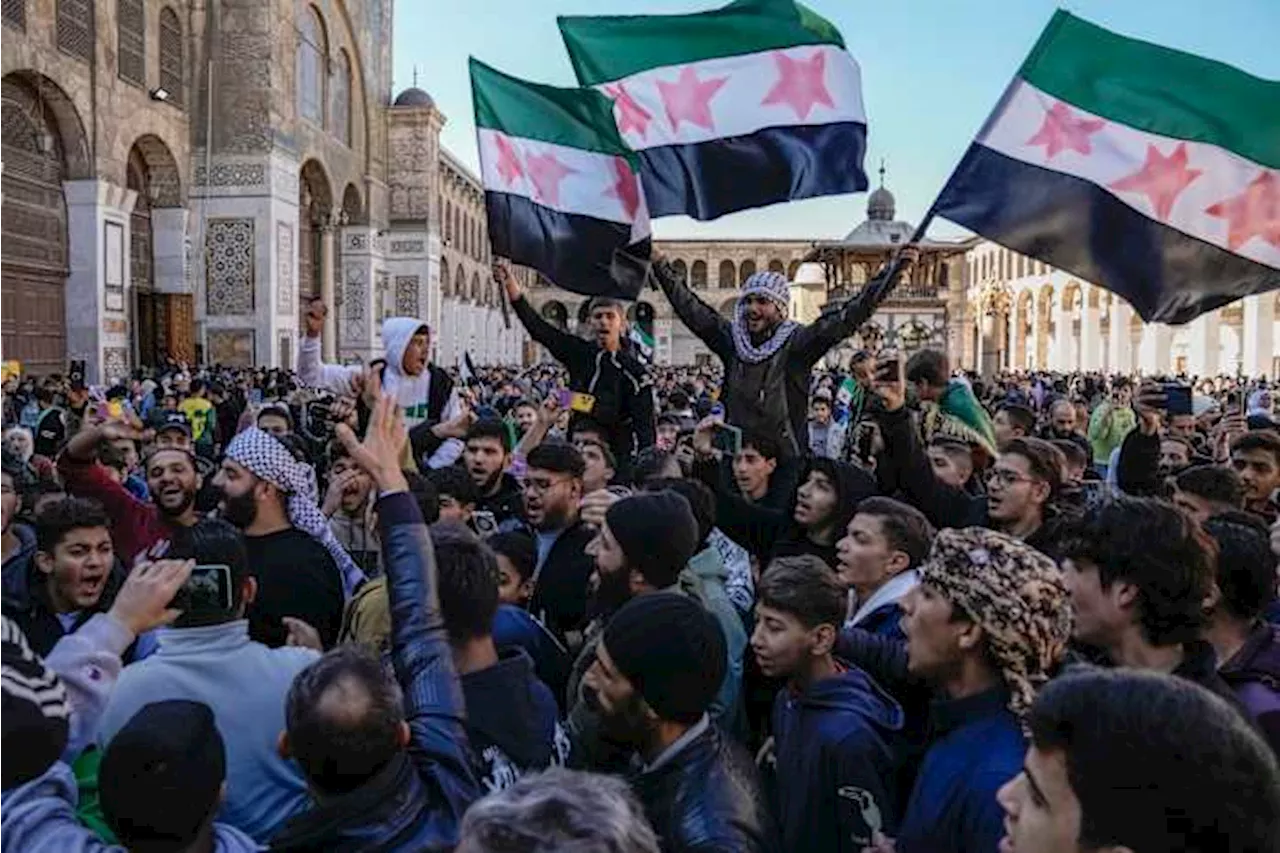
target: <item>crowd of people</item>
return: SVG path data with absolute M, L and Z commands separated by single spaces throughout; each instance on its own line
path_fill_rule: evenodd
M 830 365 L 830 350 L 868 322 L 875 302 L 857 295 L 806 326 L 787 318 L 787 280 L 769 271 L 749 277 L 731 319 L 712 309 L 659 259 L 653 275 L 678 315 L 715 355 L 716 366 L 656 367 L 629 337 L 623 304 L 595 298 L 582 336 L 551 325 L 532 308 L 506 266 L 494 267 L 517 319 L 551 359 L 531 368 L 432 364 L 432 329 L 414 317 L 385 320 L 386 357 L 367 365 L 326 365 L 319 352 L 326 305 L 312 302 L 294 371 L 173 365 L 94 388 L 77 375 L 15 378 L 5 383 L 3 457 L 3 839 L 13 851 L 457 851 L 991 853 L 1280 850 L 1279 431 L 1272 388 L 1262 379 L 1022 373 L 980 377 L 954 370 L 943 352 L 858 351 L 848 365 Z

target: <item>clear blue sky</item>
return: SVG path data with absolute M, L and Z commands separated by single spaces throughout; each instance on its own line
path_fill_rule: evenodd
M 1059 3 L 1048 0 L 806 0 L 807 4 L 837 25 L 861 66 L 869 130 L 867 167 L 873 183 L 881 157 L 887 162 L 887 184 L 896 196 L 898 218 L 915 222 L 931 201 L 1053 12 L 1059 6 L 1120 33 L 1221 60 L 1267 79 L 1280 79 L 1280 0 L 1080 0 Z M 402 0 L 396 3 L 394 57 L 395 91 L 410 86 L 416 66 L 419 86 L 430 93 L 448 118 L 442 143 L 474 169 L 477 161 L 466 60 L 471 54 L 503 70 L 534 81 L 567 86 L 576 83 L 555 24 L 556 14 L 671 14 L 716 8 L 725 0 Z M 708 224 L 672 216 L 654 222 L 657 237 L 840 237 L 865 217 L 865 193 L 795 202 L 727 216 Z M 951 237 L 963 232 L 940 220 L 930 234 Z

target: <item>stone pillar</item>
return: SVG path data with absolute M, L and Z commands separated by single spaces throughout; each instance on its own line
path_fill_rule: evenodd
M 973 369 L 981 375 L 984 371 L 983 359 L 985 338 L 990 328 L 992 321 L 992 317 L 984 312 L 980 315 L 975 325 L 976 333 L 975 348 L 973 364 Z
M 1212 311 L 1195 319 L 1189 327 L 1189 347 L 1188 372 L 1199 377 L 1216 376 L 1220 371 L 1220 317 L 1217 311 Z
M 1071 371 L 1075 369 L 1074 360 L 1071 353 L 1072 323 L 1070 312 L 1063 308 L 1059 296 L 1056 308 L 1056 326 L 1054 336 L 1054 352 L 1051 361 L 1051 368 L 1058 371 Z
M 1004 316 L 1005 322 L 1004 326 L 1006 341 L 1003 363 L 1001 367 L 1005 370 L 1010 370 L 1021 367 L 1021 365 L 1015 365 L 1016 327 L 1017 319 L 1015 309 L 1011 306 Z
M 1079 340 L 1080 351 L 1079 356 L 1079 369 L 1083 371 L 1100 370 L 1102 358 L 1100 330 L 1100 312 L 1097 302 L 1091 300 L 1091 288 L 1086 287 L 1082 293 L 1082 307 L 1081 328 Z
M 1110 331 L 1108 343 L 1108 370 L 1113 373 L 1124 374 L 1131 373 L 1133 369 L 1132 358 L 1132 346 L 1130 336 L 1130 323 L 1132 315 L 1132 308 L 1118 297 L 1113 297 L 1110 315 Z
M 1248 377 L 1269 376 L 1273 359 L 1276 355 L 1274 330 L 1276 294 L 1272 293 L 1263 293 L 1243 299 L 1242 345 L 1242 372 Z
M 1143 374 L 1148 376 L 1166 373 L 1170 370 L 1170 353 L 1172 341 L 1172 330 L 1167 325 L 1156 323 L 1148 323 L 1143 327 L 1139 350 L 1139 369 Z
M 1019 369 L 1044 369 L 1045 365 L 1040 364 L 1038 356 L 1039 352 L 1040 326 L 1037 304 L 1032 303 L 1031 308 L 1032 318 L 1031 316 L 1030 331 L 1026 337 L 1023 363 L 1018 365 Z
M 137 193 L 105 180 L 84 179 L 64 182 L 69 255 L 69 271 L 65 299 L 66 348 L 69 359 L 84 359 L 86 363 L 86 381 L 95 385 L 127 374 L 131 347 L 128 334 L 126 289 L 130 280 L 130 216 Z
M 321 285 L 321 297 L 328 309 L 322 334 L 322 356 L 325 362 L 335 362 L 337 355 L 337 310 L 335 304 L 335 226 L 327 222 L 320 225 L 321 235 L 319 264 Z

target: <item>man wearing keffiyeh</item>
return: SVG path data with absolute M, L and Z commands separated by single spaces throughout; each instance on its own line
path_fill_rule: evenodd
M 279 617 L 296 616 L 315 627 L 328 647 L 337 637 L 344 602 L 365 579 L 362 572 L 334 537 L 318 504 L 314 468 L 300 461 L 275 437 L 253 426 L 237 435 L 228 445 L 225 458 L 213 484 L 222 492 L 221 510 L 225 518 L 243 530 L 252 569 L 258 579 L 259 595 L 250 610 L 251 636 L 268 645 L 282 645 L 287 633 Z
M 730 321 L 692 292 L 685 281 L 677 279 L 672 265 L 662 258 L 654 263 L 654 276 L 684 324 L 717 355 L 725 366 L 723 401 L 726 422 L 742 429 L 744 433 L 768 435 L 779 438 L 783 460 L 803 456 L 807 450 L 807 428 L 809 379 L 812 368 L 831 348 L 853 334 L 870 318 L 893 284 L 884 278 L 908 272 L 918 253 L 914 247 L 905 247 L 898 272 L 891 266 L 843 303 L 832 306 L 807 326 L 789 318 L 789 283 L 782 273 L 767 271 L 754 273 L 744 281 Z

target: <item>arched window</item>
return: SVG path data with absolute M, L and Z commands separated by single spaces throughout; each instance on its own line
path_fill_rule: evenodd
M 722 289 L 730 289 L 736 286 L 735 266 L 731 260 L 726 259 L 720 263 L 718 275 L 718 286 Z
M 756 266 L 753 260 L 746 260 L 741 265 L 739 272 L 740 283 L 745 283 L 748 278 L 756 273 Z
M 440 265 L 440 279 L 442 296 L 449 297 L 452 283 L 448 263 L 445 259 L 441 258 Z
M 352 68 L 348 53 L 341 49 L 338 53 L 337 67 L 331 92 L 330 121 L 332 134 L 347 146 L 351 144 L 351 112 Z
M 687 264 L 682 260 L 677 259 L 672 264 L 672 269 L 677 281 L 685 281 L 687 274 Z
M 787 267 L 787 276 L 790 281 L 795 281 L 800 264 L 799 260 L 792 260 Z
M 481 295 L 479 276 L 473 272 L 471 284 L 471 291 L 470 295 L 473 302 L 479 303 Z
M 447 244 L 453 240 L 452 217 L 452 206 L 450 202 L 446 201 L 444 205 L 444 214 L 443 218 L 444 226 L 444 238 Z
M 454 297 L 460 300 L 465 297 L 465 276 L 462 264 L 459 264 L 455 272 L 455 284 Z
M 455 207 L 453 211 L 453 232 L 457 237 L 459 245 L 458 251 L 462 251 L 461 245 L 463 242 L 463 238 L 461 222 L 461 211 L 460 207 Z
M 183 107 L 185 86 L 183 33 L 181 24 L 177 15 L 171 8 L 166 7 L 161 10 L 159 18 L 159 85 L 169 93 L 168 102 L 178 107 Z
M 323 25 L 318 12 L 310 5 L 301 10 L 297 31 L 296 66 L 297 108 L 300 117 L 323 126 L 325 61 L 327 53 Z
M 117 38 L 118 76 L 122 79 L 140 86 L 146 85 L 145 39 L 145 12 L 143 0 L 117 0 Z
M 768 270 L 771 272 L 775 272 L 781 274 L 785 274 L 785 268 L 782 260 L 776 258 L 770 260 L 768 263 Z
M 707 274 L 707 265 L 705 261 L 701 260 L 693 261 L 690 271 L 690 284 L 692 288 L 699 289 L 706 288 L 708 283 Z
M 94 45 L 94 12 L 92 0 L 56 0 L 56 42 L 60 50 L 78 59 L 88 62 L 92 60 Z

